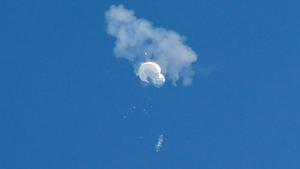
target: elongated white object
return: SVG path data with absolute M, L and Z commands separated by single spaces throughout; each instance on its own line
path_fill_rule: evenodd
M 162 146 L 164 140 L 164 136 L 162 135 L 163 134 L 159 135 L 157 142 L 155 146 L 156 153 L 157 152 L 159 152 Z

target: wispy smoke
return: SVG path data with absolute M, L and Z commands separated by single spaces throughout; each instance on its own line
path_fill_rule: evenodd
M 116 6 L 112 5 L 105 15 L 107 23 L 107 31 L 109 35 L 116 37 L 116 45 L 114 49 L 114 52 L 117 57 L 125 58 L 133 62 L 137 76 L 138 74 L 139 66 L 144 62 L 149 62 L 149 61 L 157 63 L 161 68 L 161 72 L 167 80 L 170 80 L 175 85 L 178 79 L 182 79 L 184 85 L 191 84 L 193 72 L 190 65 L 197 60 L 197 55 L 192 49 L 184 44 L 184 38 L 177 33 L 173 31 L 162 28 L 157 28 L 152 26 L 151 22 L 144 19 L 139 19 L 134 15 L 134 11 L 126 9 L 121 5 Z

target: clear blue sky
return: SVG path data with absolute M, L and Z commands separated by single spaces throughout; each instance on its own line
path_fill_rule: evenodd
M 132 0 L 123 1 L 95 0 L 88 1 L 78 0 L 53 0 L 49 1 L 31 0 L 0 0 L 0 169 L 300 169 L 300 163 L 300 27 L 300 1 L 296 0 L 237 1 L 195 0 L 191 1 L 169 0 Z M 161 88 L 144 87 L 134 73 L 131 65 L 126 59 L 115 59 L 113 52 L 115 39 L 106 34 L 105 28 L 104 12 L 113 4 L 123 4 L 127 8 L 135 10 L 137 16 L 150 20 L 157 26 L 171 29 L 187 37 L 187 43 L 199 56 L 199 61 L 193 65 L 196 72 L 192 86 L 188 87 L 166 85 Z M 156 153 L 154 147 L 160 133 L 166 138 L 160 153 Z

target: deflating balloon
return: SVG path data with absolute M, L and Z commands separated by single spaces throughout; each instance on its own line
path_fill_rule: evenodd
M 163 74 L 161 72 L 161 68 L 157 63 L 153 62 L 149 61 L 151 62 L 145 62 L 141 64 L 139 68 L 137 73 L 141 81 L 148 83 L 152 83 L 152 84 L 160 86 L 164 84 L 165 82 L 165 78 Z

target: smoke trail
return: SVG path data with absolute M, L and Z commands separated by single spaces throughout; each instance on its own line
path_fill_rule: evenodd
M 118 57 L 129 59 L 133 64 L 137 75 L 144 81 L 138 72 L 141 69 L 137 66 L 143 65 L 142 63 L 151 61 L 152 63 L 156 63 L 161 69 L 161 73 L 166 79 L 171 81 L 175 85 L 178 80 L 182 78 L 184 86 L 185 85 L 191 84 L 193 72 L 190 65 L 197 60 L 197 55 L 192 49 L 184 44 L 184 38 L 177 33 L 173 31 L 162 28 L 157 28 L 152 26 L 151 22 L 144 19 L 139 19 L 134 15 L 134 11 L 126 9 L 121 5 L 116 6 L 112 5 L 108 11 L 106 11 L 105 15 L 107 23 L 107 33 L 116 38 L 116 44 L 114 50 L 115 55 Z M 152 77 L 154 76 L 147 75 L 147 77 Z M 152 78 L 152 83 L 155 83 Z

